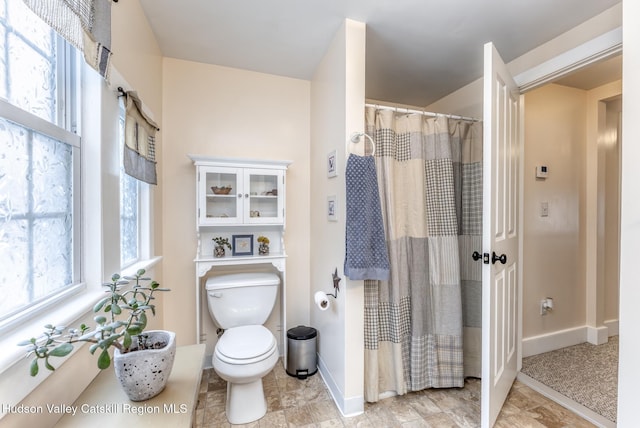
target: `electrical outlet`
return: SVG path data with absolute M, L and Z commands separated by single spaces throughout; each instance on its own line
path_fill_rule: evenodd
M 540 303 L 540 315 L 545 316 L 549 311 L 553 310 L 553 300 L 550 296 L 546 298 L 541 300 Z

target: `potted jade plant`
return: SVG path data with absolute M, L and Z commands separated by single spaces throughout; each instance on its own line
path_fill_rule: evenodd
M 259 244 L 258 249 L 259 255 L 268 255 L 269 253 L 269 247 L 270 239 L 265 236 L 258 236 L 257 240 Z
M 113 347 L 113 359 L 116 376 L 128 397 L 133 401 L 141 401 L 149 399 L 158 394 L 164 389 L 173 365 L 175 354 L 176 344 L 174 332 L 155 330 L 145 331 L 147 324 L 147 309 L 155 316 L 155 306 L 151 303 L 156 292 L 169 291 L 169 289 L 161 288 L 157 282 L 143 276 L 146 270 L 141 269 L 133 276 L 122 277 L 118 274 L 114 274 L 110 282 L 104 283 L 107 295 L 96 303 L 93 309 L 95 313 L 105 313 L 94 316 L 95 326 L 91 327 L 83 324 L 78 328 L 70 328 L 48 324 L 42 336 L 21 342 L 19 346 L 26 346 L 28 355 L 35 356 L 29 368 L 31 376 L 36 376 L 39 371 L 39 362 L 44 362 L 44 367 L 50 370 L 55 370 L 50 361 L 50 357 L 65 357 L 72 351 L 76 342 L 90 342 L 89 352 L 93 354 L 100 349 L 97 364 L 98 368 L 105 369 L 110 366 L 112 360 L 109 350 Z M 123 292 L 121 287 L 130 281 L 135 281 L 135 286 Z M 148 286 L 140 284 L 151 280 Z
M 225 246 L 229 248 L 231 250 L 232 248 L 230 243 L 229 242 L 228 238 L 219 237 L 215 237 L 211 239 L 215 242 L 214 251 L 214 257 L 219 258 L 225 257 Z

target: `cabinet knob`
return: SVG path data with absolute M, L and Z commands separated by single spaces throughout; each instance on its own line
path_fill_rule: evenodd
M 245 198 L 248 198 L 249 196 L 249 194 L 245 194 Z
M 237 196 L 239 197 L 237 198 L 241 198 L 242 196 L 242 195 L 240 192 Z

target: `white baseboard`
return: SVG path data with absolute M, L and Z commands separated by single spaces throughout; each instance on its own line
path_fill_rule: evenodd
M 587 335 L 586 326 L 567 329 L 541 335 L 525 338 L 523 339 L 522 348 L 523 357 L 527 357 L 532 355 L 536 355 L 542 353 L 585 342 L 587 339 Z
M 612 320 L 605 320 L 604 323 L 608 330 L 608 337 L 620 335 L 619 334 L 619 321 L 616 319 Z
M 524 338 L 522 341 L 522 351 L 523 357 L 526 357 L 586 342 L 597 344 L 607 343 L 608 337 L 618 335 L 618 320 L 609 320 L 604 322 L 604 326 L 598 327 L 582 326 L 553 332 L 541 335 Z
M 319 354 L 318 356 L 318 370 L 328 389 L 336 405 L 343 416 L 348 417 L 356 416 L 360 414 L 364 413 L 364 395 L 346 398 L 331 375 L 326 365 Z
M 605 326 L 595 327 L 587 326 L 587 341 L 592 344 L 597 345 L 603 344 L 607 342 L 609 334 L 608 333 L 608 328 Z

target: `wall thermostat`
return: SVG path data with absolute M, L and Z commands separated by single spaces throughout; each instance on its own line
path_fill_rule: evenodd
M 536 166 L 536 178 L 545 179 L 548 177 L 548 168 L 546 165 L 542 165 L 540 166 Z

